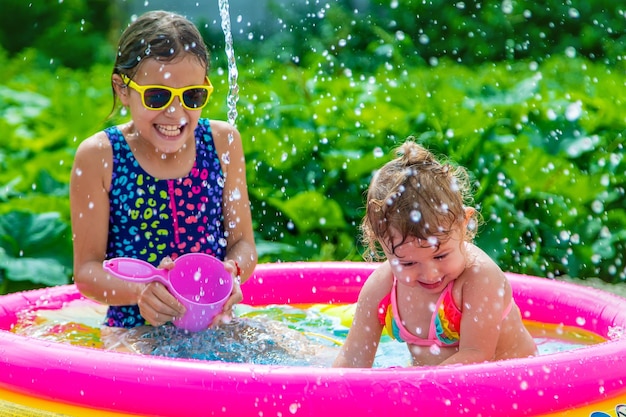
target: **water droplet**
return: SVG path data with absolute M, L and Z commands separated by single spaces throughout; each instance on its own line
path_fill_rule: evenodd
M 570 46 L 565 49 L 565 53 L 567 57 L 571 58 L 575 58 L 577 54 L 576 50 L 574 47 Z
M 567 107 L 565 115 L 566 119 L 571 122 L 578 120 L 582 115 L 582 102 L 579 100 L 573 103 L 572 103 Z
M 240 200 L 241 198 L 241 191 L 238 189 L 240 188 L 235 188 L 231 194 L 229 200 L 232 201 Z
M 596 200 L 592 202 L 591 207 L 594 213 L 599 214 L 601 214 L 604 210 L 604 206 L 602 201 Z

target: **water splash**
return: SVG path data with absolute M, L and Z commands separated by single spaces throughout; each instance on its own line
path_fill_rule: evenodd
M 221 25 L 225 38 L 225 50 L 227 58 L 228 69 L 229 92 L 227 97 L 228 115 L 228 122 L 234 127 L 236 123 L 237 113 L 237 107 L 236 107 L 239 96 L 238 77 L 238 71 L 235 58 L 231 26 L 228 0 L 218 0 L 221 21 Z
M 18 313 L 17 321 L 11 332 L 38 339 L 103 349 L 121 349 L 131 353 L 168 357 L 251 364 L 319 367 L 330 367 L 348 332 L 348 327 L 344 324 L 345 314 L 349 314 L 351 305 L 315 305 L 307 307 L 284 305 L 252 306 L 241 304 L 235 305 L 235 318 L 229 323 L 225 323 L 215 328 L 195 333 L 189 333 L 170 324 L 158 327 L 142 326 L 131 329 L 116 329 L 101 335 L 100 328 L 106 314 L 106 306 L 87 300 L 76 300 L 68 302 L 60 309 L 49 309 L 51 300 L 42 298 L 33 309 L 25 310 Z M 527 326 L 537 344 L 540 355 L 552 354 L 576 349 L 602 342 L 599 337 L 576 327 L 563 326 L 557 329 L 534 322 L 526 322 Z M 402 367 L 410 364 L 410 357 L 406 345 L 383 335 L 374 363 L 374 368 Z M 609 339 L 615 340 L 624 336 L 624 327 L 617 326 L 609 328 Z M 546 367 L 545 372 L 549 373 L 552 368 Z

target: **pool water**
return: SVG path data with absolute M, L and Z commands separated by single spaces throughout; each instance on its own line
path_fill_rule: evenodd
M 241 363 L 295 366 L 330 367 L 348 333 L 353 305 L 272 305 L 257 307 L 237 304 L 233 320 L 216 328 L 194 333 L 190 333 L 170 325 L 156 327 L 144 326 L 133 329 L 115 329 L 105 334 L 100 330 L 107 308 L 87 300 L 76 300 L 57 310 L 22 311 L 12 331 L 25 336 L 75 345 L 104 349 L 114 349 L 158 356 Z M 540 355 L 555 353 L 576 349 L 605 341 L 601 337 L 581 329 L 526 321 L 527 327 L 536 341 Z M 409 366 L 410 357 L 405 345 L 383 334 L 373 367 Z

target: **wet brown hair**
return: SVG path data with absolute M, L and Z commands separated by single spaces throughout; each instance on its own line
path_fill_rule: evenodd
M 471 204 L 470 183 L 467 171 L 462 167 L 445 162 L 439 162 L 431 152 L 414 142 L 413 138 L 409 137 L 406 142 L 395 150 L 397 157 L 384 165 L 373 177 L 367 193 L 366 214 L 361 225 L 362 239 L 367 251 L 364 257 L 369 260 L 384 260 L 383 245 L 392 253 L 411 236 L 424 241 L 434 237 L 440 242 L 447 240 L 451 234 L 463 227 L 466 217 L 465 208 Z M 464 241 L 472 241 L 475 235 L 479 215 L 475 210 L 464 234 Z M 400 242 L 391 242 L 390 228 L 401 235 Z
M 120 38 L 113 70 L 113 74 L 123 74 L 132 79 L 136 73 L 140 64 L 146 59 L 154 59 L 167 62 L 171 62 L 184 54 L 190 54 L 196 57 L 199 63 L 208 71 L 209 67 L 209 53 L 200 33 L 194 24 L 183 16 L 172 12 L 162 11 L 150 11 L 140 16 L 127 27 Z M 117 105 L 117 96 L 113 90 L 113 111 Z

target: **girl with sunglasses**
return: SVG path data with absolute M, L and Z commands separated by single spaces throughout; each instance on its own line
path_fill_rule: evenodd
M 383 329 L 389 336 L 407 344 L 413 366 L 470 363 L 531 356 L 536 354 L 535 342 L 523 324 L 520 312 L 513 299 L 510 285 L 500 268 L 481 250 L 471 242 L 476 231 L 478 216 L 475 209 L 466 205 L 469 201 L 469 182 L 465 169 L 436 161 L 432 153 L 410 140 L 398 149 L 397 158 L 387 163 L 374 175 L 367 195 L 366 214 L 362 223 L 363 238 L 372 258 L 386 259 L 366 281 L 359 296 L 353 322 L 345 343 L 334 363 L 334 367 L 372 367 Z
M 234 289 L 222 312 L 214 321 L 225 320 L 231 315 L 234 304 L 243 299 L 239 283 L 250 276 L 257 262 L 246 179 L 244 153 L 239 132 L 229 123 L 201 118 L 201 112 L 214 90 L 207 75 L 209 64 L 208 51 L 197 28 L 183 16 L 164 11 L 153 11 L 141 16 L 128 26 L 121 36 L 111 78 L 115 109 L 120 102 L 129 112 L 132 119 L 127 123 L 105 129 L 84 140 L 77 149 L 71 177 L 70 193 L 74 251 L 74 279 L 80 291 L 86 296 L 109 305 L 105 325 L 111 329 L 136 327 L 147 324 L 158 326 L 184 314 L 184 307 L 159 283 L 140 284 L 130 283 L 108 275 L 102 268 L 103 260 L 116 257 L 132 257 L 166 268 L 174 266 L 172 260 L 186 253 L 196 252 L 207 253 L 223 261 L 225 267 L 235 278 Z

